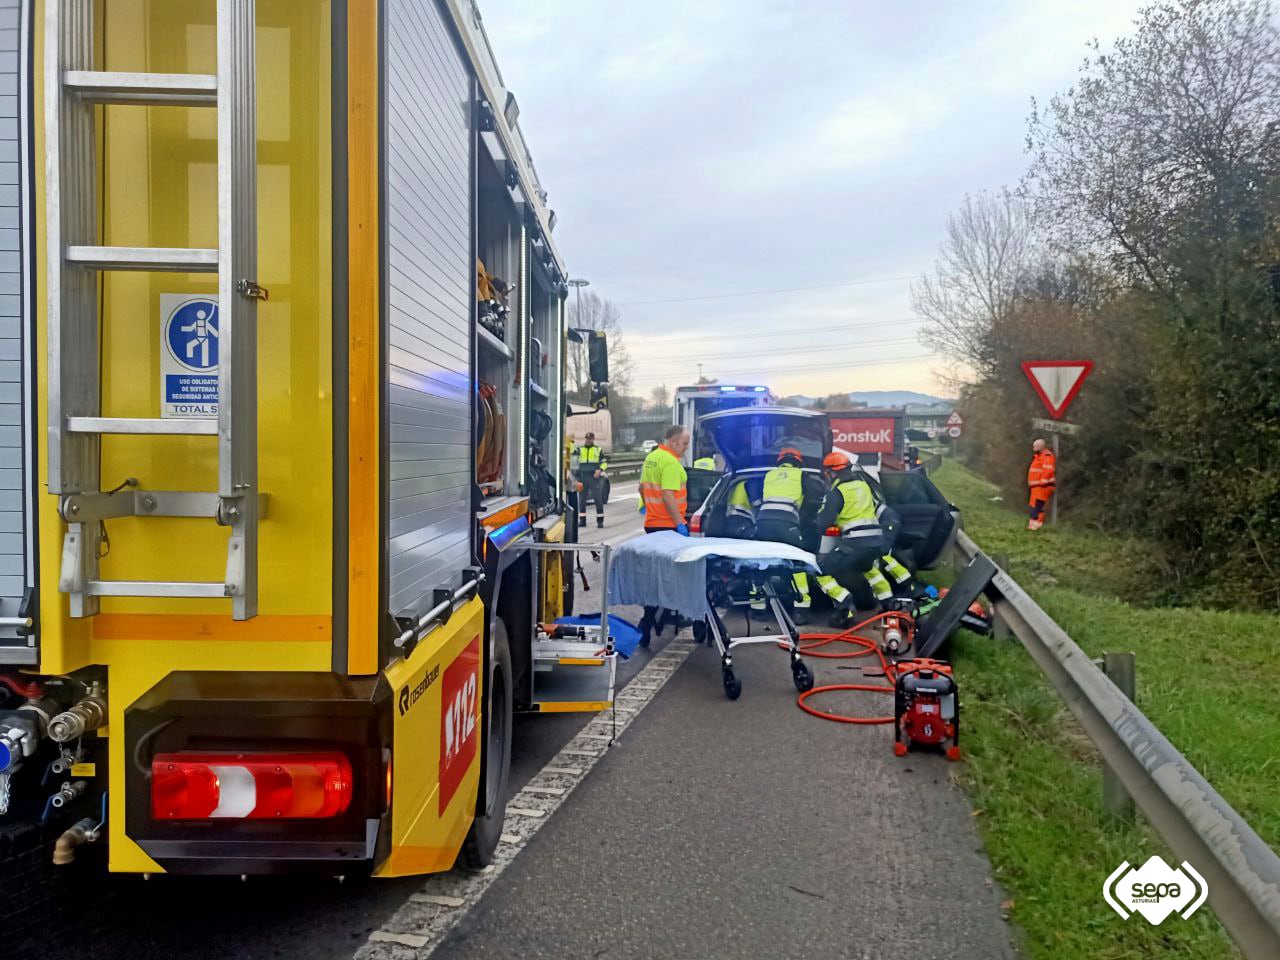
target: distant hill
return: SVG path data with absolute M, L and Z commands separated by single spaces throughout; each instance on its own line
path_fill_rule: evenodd
M 953 405 L 954 401 L 912 391 L 861 391 L 850 394 L 851 399 L 856 402 L 861 402 L 871 406 L 940 405 Z
M 921 406 L 954 406 L 954 401 L 912 391 L 858 391 L 848 395 L 851 402 L 874 407 Z M 779 403 L 786 406 L 811 407 L 819 398 L 803 395 L 792 395 L 780 398 Z

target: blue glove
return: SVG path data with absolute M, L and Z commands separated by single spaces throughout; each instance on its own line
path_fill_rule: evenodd
M 646 508 L 643 504 L 638 509 L 638 511 L 643 517 L 646 513 Z
M 688 526 L 685 524 L 681 524 L 676 527 L 675 532 L 682 536 L 688 537 L 690 534 Z

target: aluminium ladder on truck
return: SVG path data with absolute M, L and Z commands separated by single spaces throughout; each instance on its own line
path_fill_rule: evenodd
M 73 618 L 97 614 L 100 597 L 230 598 L 237 621 L 256 616 L 258 527 L 256 339 L 257 301 L 267 296 L 257 282 L 255 45 L 255 0 L 216 0 L 217 75 L 126 73 L 94 69 L 94 0 L 47 0 L 45 74 L 49 362 L 49 492 L 59 496 L 59 510 L 66 523 L 59 588 L 68 595 Z M 218 405 L 217 420 L 104 417 L 100 402 L 101 356 L 98 279 L 103 270 L 219 274 L 216 318 Z M 97 212 L 97 109 L 104 104 L 152 107 L 201 107 L 217 109 L 217 249 L 200 249 L 103 246 Z M 205 517 L 230 528 L 224 582 L 102 580 L 98 565 L 104 520 L 120 517 Z M 100 439 L 106 434 L 217 436 L 219 470 L 216 492 L 140 490 L 134 477 L 105 493 L 100 472 Z

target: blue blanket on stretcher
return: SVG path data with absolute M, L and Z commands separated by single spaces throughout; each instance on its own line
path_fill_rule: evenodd
M 817 558 L 812 554 L 786 544 L 725 538 L 688 538 L 671 531 L 638 536 L 622 543 L 612 552 L 608 581 L 610 603 L 622 605 L 656 606 L 679 612 L 684 616 L 699 619 L 710 613 L 707 597 L 707 563 L 712 557 L 729 561 L 736 572 L 746 568 L 798 571 L 806 569 L 818 574 Z

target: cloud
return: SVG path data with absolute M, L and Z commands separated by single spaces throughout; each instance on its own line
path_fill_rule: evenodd
M 617 302 L 667 300 L 918 274 L 931 266 L 946 216 L 971 191 L 1014 183 L 1024 169 L 1023 142 L 1028 100 L 1069 86 L 1089 38 L 1126 32 L 1140 0 L 992 0 L 979 4 L 897 4 L 820 0 L 653 0 L 643 5 L 584 0 L 480 0 L 505 79 L 521 102 L 521 124 L 560 222 L 556 238 L 573 274 L 590 279 L 593 290 Z M 800 341 L 811 326 L 910 318 L 907 281 L 850 288 L 622 307 L 624 322 L 643 375 L 656 379 L 675 369 L 697 374 L 693 351 L 674 352 L 661 343 L 696 332 L 722 336 L 721 355 L 786 328 Z M 796 353 L 723 362 L 725 375 L 764 371 L 775 388 L 817 393 L 870 384 L 934 388 L 933 362 L 788 372 Z

